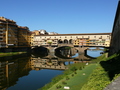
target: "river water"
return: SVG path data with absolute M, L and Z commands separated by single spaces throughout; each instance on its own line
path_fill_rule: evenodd
M 42 87 L 46 84 L 52 81 L 51 80 L 51 79 L 56 76 L 62 74 L 62 72 L 66 69 L 67 69 L 66 65 L 71 64 L 72 64 L 76 61 L 82 63 L 84 63 L 80 61 L 88 61 L 92 59 L 87 57 L 83 54 L 80 54 L 80 55 L 77 53 L 73 56 L 66 55 L 69 57 L 63 58 L 63 57 L 61 58 L 56 56 L 52 53 L 47 56 L 43 57 L 36 56 L 32 54 L 25 54 L 21 55 L 13 56 L 4 57 L 0 58 L 0 90 L 37 90 L 37 89 Z M 96 57 L 100 56 L 100 52 L 102 52 L 102 50 L 87 50 L 87 55 L 92 57 Z

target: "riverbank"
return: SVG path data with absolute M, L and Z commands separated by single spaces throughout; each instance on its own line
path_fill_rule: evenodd
M 93 62 L 93 63 L 88 65 L 84 68 L 81 71 L 81 68 L 77 69 L 79 68 L 75 67 L 76 65 L 72 64 L 74 65 L 74 68 L 73 67 L 71 64 L 72 70 L 73 68 L 74 69 L 73 72 L 68 74 L 59 80 L 54 83 L 49 84 L 47 88 L 47 85 L 40 89 L 38 90 L 63 90 L 64 87 L 67 86 L 67 88 L 70 88 L 70 90 L 102 90 L 115 79 L 119 76 L 120 70 L 120 63 L 119 59 L 120 57 L 119 53 L 117 54 L 115 54 L 107 58 L 106 59 L 106 54 L 104 54 L 96 59 L 92 60 Z M 71 71 L 71 68 L 69 68 L 70 69 Z
M 90 76 L 87 83 L 83 86 L 81 90 L 102 90 L 108 86 L 106 85 L 108 85 L 112 82 L 118 77 L 120 76 L 120 59 L 119 61 L 120 57 L 120 53 L 117 53 L 107 58 L 102 59 L 102 60 L 99 64 L 99 65 L 93 72 Z M 107 89 L 110 90 L 119 90 L 120 87 L 116 89 Z
M 59 75 L 51 80 L 53 81 L 49 83 L 44 86 L 43 88 L 39 89 L 40 90 L 49 90 L 49 88 L 55 88 L 55 87 L 59 86 L 59 85 L 56 86 L 56 83 L 60 82 L 64 82 L 61 80 L 63 80 L 67 77 L 70 76 L 68 77 L 72 76 L 72 77 L 74 81 L 71 81 L 71 79 L 65 81 L 67 86 L 67 82 L 69 85 L 70 81 L 72 84 L 73 82 L 78 81 L 77 84 L 78 82 L 78 88 L 81 88 L 86 82 L 87 84 L 87 79 L 92 72 L 96 67 L 96 66 L 98 63 L 96 62 L 98 62 L 107 56 L 105 55 L 107 54 L 105 54 L 101 56 L 96 59 L 92 60 L 92 63 L 91 64 L 85 63 L 75 63 L 68 66 L 69 69 L 64 71 L 64 74 L 60 75 Z M 80 78 L 81 76 L 82 82 L 84 83 L 79 83 L 81 80 L 80 81 L 76 80 L 74 80 L 76 79 L 73 77 L 76 77 L 77 74 Z M 65 84 L 59 84 L 62 89 L 58 88 L 61 90 L 62 90 L 64 85 Z M 85 71 L 89 73 L 85 73 L 87 74 L 85 76 L 83 72 Z M 71 88 L 73 87 L 75 86 L 71 86 Z M 89 67 L 88 69 L 86 68 Z M 69 80 L 69 84 L 68 82 Z M 81 73 L 83 74 L 80 74 Z M 83 78 L 85 79 L 82 79 Z
M 0 52 L 0 57 L 9 56 L 17 55 L 27 53 L 25 52 L 12 52 L 4 53 Z
M 68 81 L 66 77 L 61 80 L 50 88 L 47 90 L 56 90 L 57 86 L 61 86 L 60 88 L 58 87 L 58 90 L 64 90 L 62 89 L 66 87 L 65 86 L 70 88 L 70 90 L 80 90 L 83 85 L 87 82 L 88 78 L 91 73 L 97 66 L 97 64 L 92 64 L 87 66 L 82 70 L 77 70 L 75 75 L 74 73 L 73 73 L 67 76 L 69 78 Z

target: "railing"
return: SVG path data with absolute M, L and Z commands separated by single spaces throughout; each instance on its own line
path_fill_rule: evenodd
M 3 38 L 3 36 L 0 36 L 0 38 Z
M 0 34 L 3 34 L 3 32 L 0 32 Z
M 0 44 L 0 48 L 5 48 L 6 46 L 7 45 L 1 46 Z

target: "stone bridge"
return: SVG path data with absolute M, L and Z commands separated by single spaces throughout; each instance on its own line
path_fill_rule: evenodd
M 74 47 L 74 45 L 72 44 L 58 44 L 58 47 L 69 46 L 70 47 Z
M 85 53 L 85 50 L 94 50 L 92 49 L 88 49 L 92 47 L 93 46 L 88 47 L 82 46 L 76 47 L 75 48 L 73 44 L 57 44 L 59 45 L 54 47 L 50 46 L 42 46 L 48 49 L 49 51 L 49 53 L 55 53 L 55 50 L 58 48 L 68 46 L 73 48 L 69 49 L 71 50 L 70 53 L 74 55 L 77 51 L 79 54 Z M 94 51 L 95 50 L 100 50 L 100 47 L 104 48 L 103 46 L 99 46 L 99 47 L 95 47 Z M 33 47 L 35 48 L 39 48 L 38 45 L 37 47 Z

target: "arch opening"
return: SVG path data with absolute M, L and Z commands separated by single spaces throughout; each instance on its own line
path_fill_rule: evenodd
M 66 38 L 64 41 L 64 44 L 68 44 L 68 40 Z

